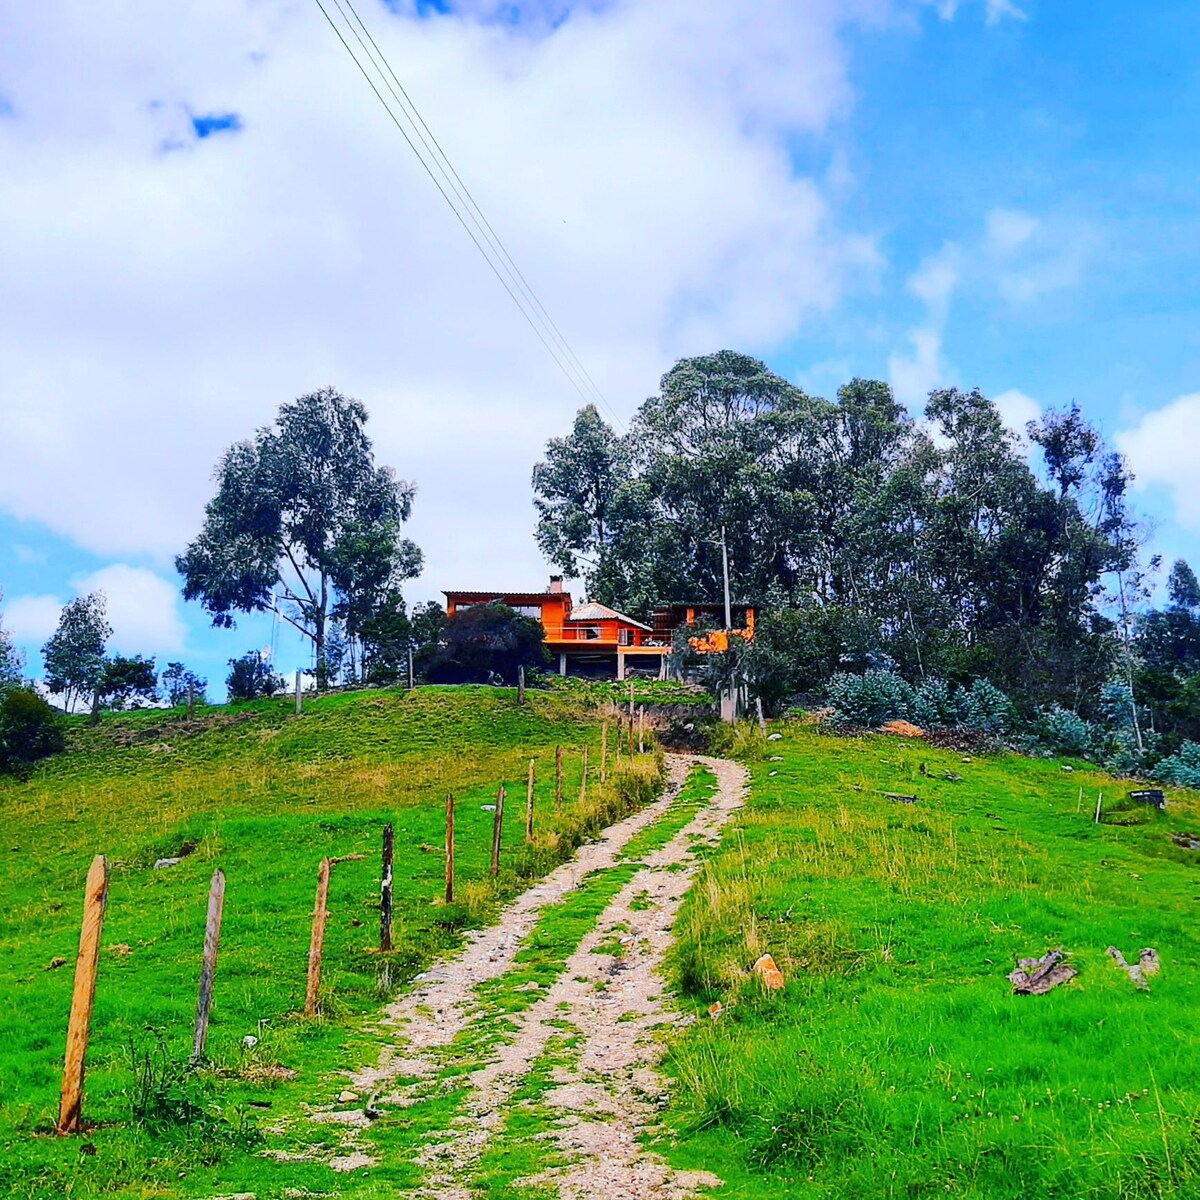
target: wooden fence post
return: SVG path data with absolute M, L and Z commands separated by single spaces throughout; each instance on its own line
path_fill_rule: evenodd
M 563 751 L 560 744 L 556 749 L 556 789 L 555 798 L 556 812 L 561 813 L 562 809 L 563 779 Z
M 535 775 L 535 760 L 531 758 L 529 764 L 527 790 L 526 821 L 526 842 L 530 843 L 533 839 L 534 823 L 534 797 Z
M 213 995 L 226 882 L 223 871 L 218 868 L 214 872 L 211 882 L 203 950 L 203 960 L 199 987 L 191 1062 L 196 1064 L 204 1060 Z
M 414 660 L 413 651 L 410 645 L 408 652 L 408 687 L 410 691 L 414 689 Z
M 632 737 L 632 729 L 635 713 L 635 704 L 634 681 L 631 679 L 629 683 L 629 699 L 628 703 L 629 711 L 629 719 Z M 632 740 L 630 743 L 630 753 L 632 753 Z
M 616 726 L 616 753 L 615 758 L 618 766 L 622 760 L 623 734 L 623 722 L 622 717 L 618 714 Z
M 85 1062 L 94 1002 L 101 936 L 108 892 L 109 866 L 104 855 L 97 855 L 92 862 L 86 881 L 84 911 L 68 1028 L 57 1134 L 61 1135 L 79 1132 L 81 1118 Z
M 1098 795 L 1095 811 L 1094 823 L 1101 824 L 1102 808 L 1103 794 L 1101 790 Z
M 581 781 L 579 802 L 581 807 L 586 803 L 588 768 L 588 747 L 585 745 L 583 749 Z
M 382 848 L 380 950 L 385 953 L 392 950 L 394 833 L 393 824 L 389 822 L 384 825 Z
M 600 784 L 606 783 L 607 771 L 608 735 L 608 725 L 606 721 L 602 726 L 601 749 L 600 778 Z
M 331 860 L 327 856 L 320 862 L 310 945 L 305 1005 L 305 1017 L 312 1017 L 316 1014 L 322 967 L 323 950 L 328 908 L 328 892 L 331 868 Z
M 446 803 L 445 866 L 445 899 L 447 904 L 454 902 L 454 796 L 448 793 Z
M 524 705 L 525 701 L 525 669 L 522 664 L 518 669 L 517 701 L 519 705 Z
M 494 877 L 498 876 L 500 864 L 503 812 L 506 793 L 503 784 L 498 787 L 494 816 L 491 867 L 491 875 Z
M 638 747 L 640 755 L 645 752 L 645 715 L 644 706 L 640 706 L 638 712 Z

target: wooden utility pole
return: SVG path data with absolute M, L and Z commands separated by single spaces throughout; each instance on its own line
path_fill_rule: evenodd
M 606 782 L 607 774 L 608 732 L 608 725 L 606 721 L 602 726 L 601 747 L 600 780 L 601 785 Z
M 556 812 L 561 813 L 562 809 L 563 785 L 563 754 L 562 745 L 556 746 L 556 756 L 555 760 L 556 772 L 556 789 L 555 798 Z
M 454 796 L 448 793 L 446 803 L 445 863 L 445 900 L 447 904 L 453 903 L 454 899 Z
M 332 861 L 327 856 L 320 862 L 310 945 L 304 1016 L 311 1017 L 316 1015 L 322 969 L 323 951 L 328 909 L 328 893 Z
M 109 879 L 109 865 L 104 855 L 97 855 L 92 862 L 86 881 L 84 911 L 67 1035 L 59 1119 L 56 1132 L 61 1135 L 79 1132 L 81 1119 L 85 1062 L 94 1005 L 101 935 L 106 905 Z
M 534 798 L 535 776 L 535 761 L 532 757 L 529 762 L 527 789 L 526 822 L 526 843 L 532 842 L 534 829 Z
M 203 950 L 203 960 L 199 986 L 191 1063 L 196 1064 L 204 1060 L 213 995 L 226 882 L 223 871 L 218 868 L 214 873 L 211 882 Z
M 494 816 L 491 867 L 491 873 L 493 877 L 498 876 L 500 863 L 503 815 L 506 792 L 502 783 L 498 788 Z
M 380 950 L 385 953 L 392 950 L 394 837 L 393 823 L 387 822 L 383 830 L 381 879 L 380 932 Z
M 583 747 L 581 780 L 579 800 L 581 809 L 586 801 L 588 770 L 588 757 L 589 751 L 586 745 Z

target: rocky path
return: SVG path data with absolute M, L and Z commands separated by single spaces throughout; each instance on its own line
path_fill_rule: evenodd
M 642 1148 L 641 1133 L 651 1127 L 665 1088 L 655 1069 L 659 1051 L 654 1029 L 677 1018 L 664 1000 L 661 969 L 678 912 L 699 865 L 698 849 L 716 841 L 725 822 L 742 803 L 748 776 L 738 763 L 697 756 L 669 756 L 669 788 L 656 803 L 616 825 L 508 907 L 497 924 L 476 934 L 465 952 L 442 962 L 386 1012 L 385 1029 L 389 1043 L 377 1064 L 352 1076 L 349 1088 L 370 1100 L 360 1108 L 328 1108 L 313 1113 L 313 1120 L 341 1125 L 345 1142 L 330 1165 L 349 1172 L 374 1163 L 371 1145 L 357 1135 L 379 1115 L 409 1109 L 452 1088 L 464 1093 L 452 1120 L 426 1138 L 418 1157 L 425 1178 L 414 1195 L 431 1200 L 471 1200 L 471 1179 L 483 1156 L 501 1144 L 516 1095 L 529 1093 L 531 1072 L 543 1063 L 538 1099 L 547 1158 L 553 1165 L 525 1180 L 569 1200 L 598 1195 L 614 1200 L 681 1200 L 718 1181 L 714 1176 L 682 1175 Z M 662 847 L 641 857 L 605 906 L 548 987 L 530 983 L 514 990 L 537 993 L 504 1018 L 488 1010 L 487 985 L 501 985 L 544 911 L 608 869 L 616 868 L 632 838 L 663 821 L 692 766 L 702 762 L 717 779 L 712 795 Z M 447 1063 L 479 1034 L 471 1071 L 446 1078 Z M 550 1052 L 568 1036 L 573 1049 L 565 1061 Z

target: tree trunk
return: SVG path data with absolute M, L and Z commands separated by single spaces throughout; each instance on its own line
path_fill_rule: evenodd
M 93 693 L 91 710 L 90 725 L 94 726 L 98 726 L 100 722 L 100 695 L 98 691 Z
M 315 684 L 318 691 L 325 690 L 328 685 L 326 655 L 326 632 L 328 588 L 326 577 L 322 574 L 321 578 L 319 603 L 315 608 L 313 616 L 315 656 Z

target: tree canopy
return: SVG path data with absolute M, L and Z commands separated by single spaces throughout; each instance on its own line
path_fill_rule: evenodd
M 52 693 L 62 694 L 66 711 L 72 711 L 76 702 L 85 697 L 95 697 L 105 670 L 105 648 L 112 631 L 106 617 L 106 596 L 98 591 L 74 599 L 64 607 L 55 632 L 42 647 L 46 683 Z
M 415 486 L 397 479 L 391 468 L 375 466 L 372 444 L 365 431 L 367 413 L 363 404 L 326 387 L 282 405 L 273 425 L 230 447 L 217 465 L 215 497 L 207 504 L 201 533 L 175 561 L 184 581 L 184 598 L 200 600 L 216 626 L 233 627 L 236 612 L 275 611 L 312 641 L 319 684 L 326 679 L 326 645 L 331 619 L 341 621 L 350 640 L 360 636 L 362 623 L 387 594 L 420 571 L 421 551 L 399 531 L 411 512 Z

